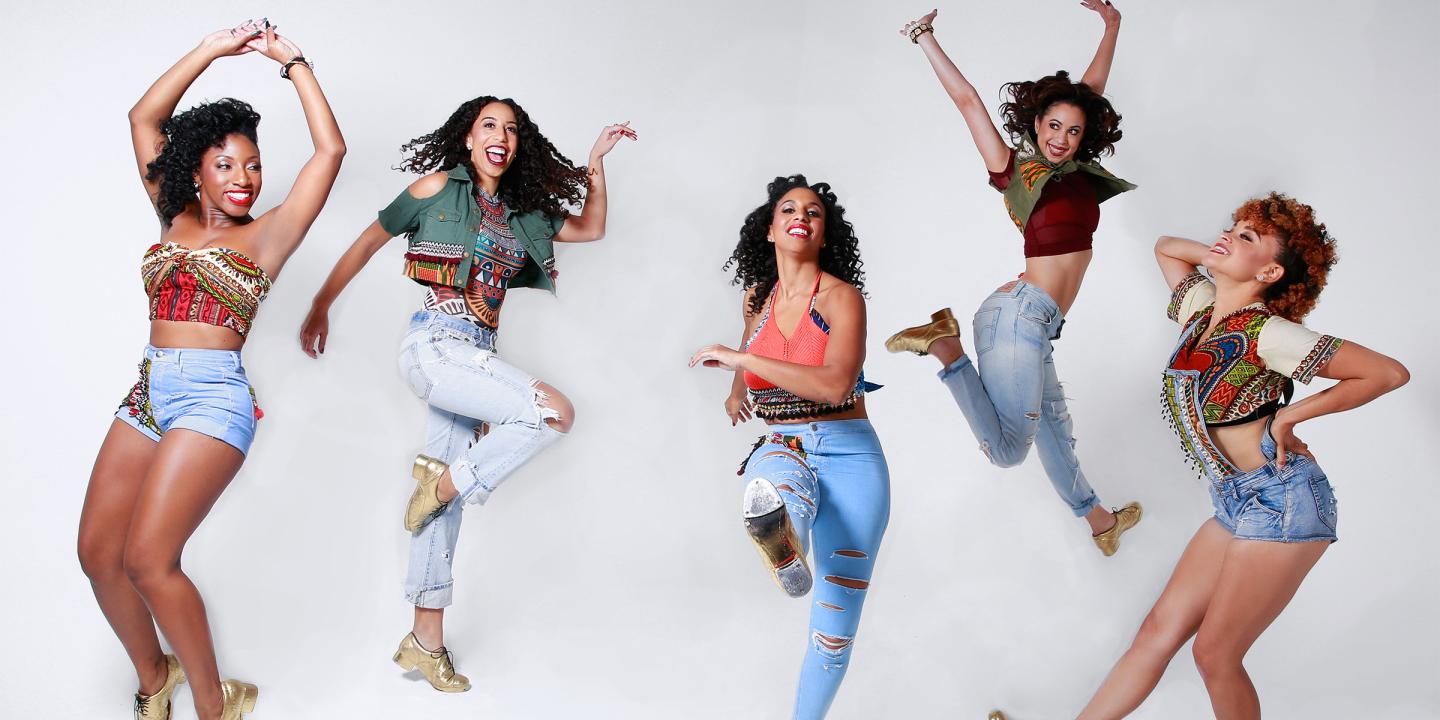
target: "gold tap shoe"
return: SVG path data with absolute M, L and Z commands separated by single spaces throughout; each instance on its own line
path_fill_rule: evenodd
M 1116 553 L 1118 549 L 1121 535 L 1128 530 L 1138 524 L 1141 519 L 1142 513 L 1141 505 L 1137 502 L 1132 502 L 1117 510 L 1114 510 L 1115 524 L 1108 530 L 1092 537 L 1097 546 L 1106 557 L 1110 556 Z
M 791 522 L 783 500 L 772 483 L 762 478 L 756 478 L 746 487 L 744 495 L 743 519 L 747 532 L 777 584 L 791 597 L 801 597 L 811 589 L 813 577 L 806 561 L 804 548 Z
M 136 692 L 134 707 L 136 720 L 169 720 L 171 716 L 171 697 L 176 687 L 186 682 L 186 677 L 175 655 L 166 654 L 165 658 L 167 663 L 167 675 L 164 685 L 152 695 L 146 696 Z
M 929 347 L 935 340 L 946 337 L 960 337 L 959 325 L 949 308 L 944 308 L 931 315 L 932 321 L 927 324 L 908 328 L 896 333 L 886 340 L 885 347 L 891 353 L 908 351 L 927 356 Z
M 244 714 L 253 712 L 258 696 L 258 689 L 257 685 L 231 679 L 220 682 L 223 698 L 222 720 L 242 720 Z
M 449 652 L 443 648 L 437 651 L 431 651 L 422 647 L 412 632 L 405 637 L 392 658 L 394 662 L 407 672 L 418 669 L 435 689 L 442 692 L 467 692 L 471 686 L 467 677 L 455 671 Z
M 424 455 L 417 455 L 412 470 L 412 477 L 418 482 L 406 507 L 404 519 L 404 528 L 411 533 L 417 532 L 442 512 L 449 503 L 440 500 L 438 496 L 438 484 L 440 479 L 448 469 L 448 464 Z
M 1007 720 L 1005 715 L 1002 711 L 996 710 L 989 713 L 986 720 Z

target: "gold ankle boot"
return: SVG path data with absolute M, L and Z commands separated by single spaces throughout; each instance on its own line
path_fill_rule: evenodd
M 392 659 L 398 665 L 407 672 L 418 669 L 435 689 L 444 692 L 467 692 L 471 686 L 467 677 L 456 673 L 449 652 L 442 647 L 439 651 L 431 651 L 422 647 L 412 632 L 404 638 Z
M 152 695 L 146 696 L 136 692 L 134 707 L 136 720 L 169 720 L 171 716 L 171 697 L 176 687 L 186 682 L 186 677 L 175 656 L 168 654 L 164 656 L 167 663 L 167 675 L 164 685 Z
M 1141 505 L 1136 502 L 1131 502 L 1118 510 L 1114 510 L 1115 524 L 1108 530 L 1092 538 L 1097 546 L 1105 556 L 1112 556 L 1118 549 L 1121 535 L 1140 521 L 1142 513 Z
M 885 343 L 886 350 L 893 353 L 908 351 L 927 356 L 929 347 L 935 340 L 946 337 L 960 337 L 959 325 L 949 308 L 944 308 L 932 314 L 932 321 L 926 324 L 905 329 L 891 336 Z
M 258 696 L 258 689 L 257 685 L 231 679 L 220 682 L 223 698 L 222 720 L 242 720 L 244 714 L 253 712 Z
M 448 503 L 438 498 L 438 482 L 448 468 L 447 464 L 436 459 L 423 455 L 417 455 L 412 470 L 412 477 L 418 482 L 405 510 L 404 528 L 414 534 L 445 510 Z

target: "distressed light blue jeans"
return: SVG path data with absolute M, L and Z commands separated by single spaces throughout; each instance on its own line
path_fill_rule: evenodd
M 818 720 L 825 716 L 844 677 L 879 548 L 888 523 L 890 498 L 888 468 L 878 439 L 868 419 L 852 419 L 794 424 L 773 424 L 768 427 L 772 434 L 756 447 L 745 463 L 742 488 L 757 477 L 770 481 L 779 490 L 794 528 L 811 555 L 815 579 L 811 599 L 809 645 L 801 669 L 793 716 L 797 720 Z
M 1024 461 L 1033 442 L 1052 486 L 1077 517 L 1083 517 L 1100 503 L 1085 477 L 1075 453 L 1072 422 L 1054 366 L 1052 338 L 1056 338 L 1064 318 L 1055 302 L 1042 289 L 1021 280 L 1004 284 L 983 302 L 973 320 L 975 362 L 967 353 L 939 373 L 939 378 L 950 390 L 990 462 L 1000 467 L 1013 467 Z
M 417 607 L 442 608 L 451 604 L 453 585 L 452 565 L 465 505 L 484 502 L 511 472 L 563 435 L 544 421 L 559 414 L 542 404 L 547 399 L 534 378 L 500 359 L 494 352 L 495 333 L 438 312 L 416 312 L 401 347 L 399 367 L 414 393 L 430 406 L 424 454 L 449 463 L 452 480 L 459 493 L 441 514 L 412 536 L 405 587 L 406 599 Z

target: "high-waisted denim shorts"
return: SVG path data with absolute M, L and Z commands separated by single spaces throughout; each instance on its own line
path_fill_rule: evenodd
M 246 454 L 253 439 L 260 412 L 237 351 L 176 348 L 157 348 L 147 345 L 140 367 L 140 378 L 116 411 L 116 417 L 157 442 L 166 431 L 177 428 L 187 429 L 224 441 Z
M 1261 443 L 1262 451 L 1269 460 L 1266 465 L 1251 471 L 1232 475 L 1211 484 L 1210 489 L 1216 519 L 1237 538 L 1278 542 L 1337 541 L 1337 503 L 1331 486 L 1322 469 L 1309 457 L 1289 452 L 1284 468 L 1277 468 L 1275 462 L 1275 445 L 1267 427 Z

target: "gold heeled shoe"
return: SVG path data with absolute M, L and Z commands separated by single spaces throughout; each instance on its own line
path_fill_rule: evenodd
M 253 712 L 258 696 L 258 687 L 253 684 L 232 679 L 221 681 L 223 699 L 222 720 L 242 720 L 244 714 Z
M 959 325 L 949 308 L 944 308 L 931 315 L 932 321 L 924 325 L 907 328 L 896 333 L 886 340 L 885 347 L 891 353 L 908 351 L 921 355 L 927 355 L 930 345 L 938 339 L 946 337 L 960 337 Z
M 412 477 L 418 482 L 405 509 L 404 528 L 414 534 L 445 510 L 449 502 L 438 499 L 438 485 L 440 479 L 448 469 L 448 465 L 442 461 L 423 455 L 417 455 L 412 470 Z
M 186 682 L 186 677 L 175 656 L 168 654 L 164 656 L 167 663 L 167 675 L 164 685 L 153 694 L 146 696 L 138 692 L 135 694 L 134 711 L 136 720 L 171 720 L 171 697 L 176 687 Z
M 1121 535 L 1141 521 L 1142 511 L 1141 505 L 1137 502 L 1131 502 L 1118 510 L 1114 510 L 1115 524 L 1108 530 L 1092 537 L 1097 546 L 1105 556 L 1112 556 L 1118 549 Z
M 412 632 L 404 638 L 392 659 L 398 665 L 407 672 L 418 669 L 435 690 L 452 693 L 468 691 L 471 686 L 467 677 L 455 671 L 449 652 L 443 648 L 437 651 L 431 651 L 422 647 Z
M 805 557 L 804 547 L 790 519 L 782 498 L 773 484 L 762 478 L 756 478 L 749 483 L 744 492 L 742 515 L 747 532 L 775 581 L 790 597 L 803 597 L 812 587 L 813 577 Z

